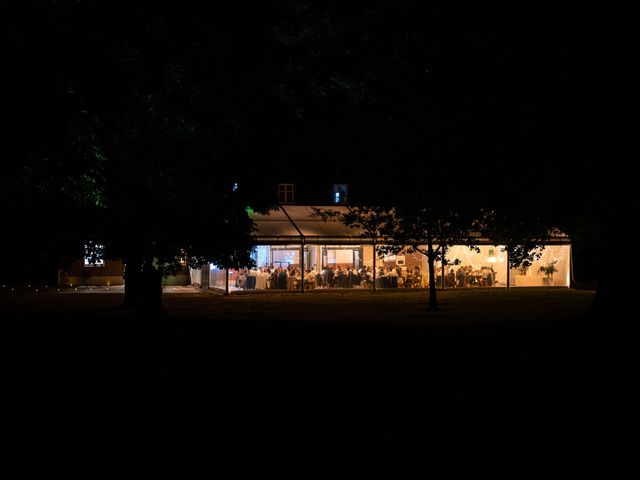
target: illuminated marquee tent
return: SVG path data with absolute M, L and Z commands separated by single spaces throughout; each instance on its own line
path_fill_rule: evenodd
M 259 290 L 273 288 L 286 288 L 273 281 L 274 271 L 287 271 L 292 278 L 287 281 L 286 289 L 297 290 L 312 288 L 423 287 L 427 286 L 427 258 L 420 253 L 382 256 L 374 259 L 372 238 L 360 237 L 361 232 L 347 226 L 336 220 L 323 220 L 314 215 L 314 206 L 282 205 L 268 214 L 250 213 L 256 227 L 255 237 L 257 245 L 254 251 L 255 269 L 243 272 L 222 270 L 211 265 L 207 284 L 215 288 L 234 290 Z M 487 239 L 478 238 L 479 253 L 462 245 L 450 247 L 447 252 L 447 262 L 458 260 L 456 265 L 438 265 L 437 283 L 442 288 L 543 286 L 569 286 L 571 273 L 571 246 L 567 235 L 557 233 L 546 246 L 540 258 L 527 269 L 508 269 L 507 254 L 500 245 L 494 245 Z M 349 280 L 335 282 L 325 277 L 328 271 L 348 274 Z M 192 270 L 192 283 L 201 284 L 203 272 Z M 332 210 L 347 211 L 345 206 L 331 206 Z

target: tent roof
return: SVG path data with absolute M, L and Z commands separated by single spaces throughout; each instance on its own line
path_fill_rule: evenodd
M 323 220 L 315 214 L 314 208 L 323 208 L 337 211 L 346 212 L 347 208 L 343 206 L 320 207 L 296 205 L 281 205 L 267 214 L 251 213 L 250 217 L 256 225 L 255 235 L 258 244 L 269 245 L 300 244 L 303 237 L 306 244 L 336 245 L 354 245 L 371 244 L 373 239 L 360 237 L 361 230 L 348 227 L 336 220 Z M 548 244 L 569 244 L 571 240 L 563 233 L 555 229 Z M 487 239 L 478 238 L 478 244 L 494 244 Z
M 258 243 L 265 244 L 292 243 L 299 243 L 303 236 L 306 244 L 355 244 L 370 243 L 366 240 L 361 238 L 359 230 L 350 228 L 335 220 L 324 220 L 315 215 L 314 208 L 324 208 L 320 207 L 295 205 L 283 205 L 266 215 L 254 213 L 250 215 L 257 228 L 255 233 Z M 331 206 L 331 210 L 346 211 L 344 206 Z

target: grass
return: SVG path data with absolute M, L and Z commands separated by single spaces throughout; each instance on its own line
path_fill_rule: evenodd
M 283 293 L 224 296 L 214 291 L 192 294 L 164 294 L 164 303 L 169 318 L 187 320 L 288 321 L 353 324 L 372 323 L 391 325 L 404 324 L 418 325 L 438 324 L 459 325 L 512 323 L 516 322 L 543 323 L 578 318 L 586 312 L 593 298 L 593 292 L 566 289 L 542 288 L 525 289 L 475 289 L 438 291 L 440 310 L 433 312 L 426 311 L 428 293 L 424 291 L 391 290 L 376 292 L 347 290 L 317 294 Z M 123 295 L 108 293 L 104 294 L 36 293 L 32 291 L 11 292 L 3 291 L 0 295 L 0 312 L 33 317 L 84 318 L 118 318 L 128 315 L 118 308 L 123 302 Z
M 505 290 L 493 289 L 438 292 L 441 311 L 427 312 L 427 291 L 344 291 L 315 294 L 286 293 L 224 296 L 215 292 L 164 295 L 166 320 L 142 321 L 121 308 L 122 294 L 73 294 L 0 291 L 0 327 L 14 391 L 32 392 L 45 386 L 48 392 L 71 391 L 109 399 L 109 404 L 131 396 L 131 392 L 157 392 L 157 397 L 171 402 L 205 400 L 222 402 L 221 411 L 252 411 L 259 406 L 276 411 L 295 405 L 318 412 L 351 404 L 354 412 L 376 404 L 376 416 L 405 410 L 435 412 L 444 407 L 484 418 L 489 410 L 510 408 L 530 412 L 589 405 L 600 382 L 604 354 L 612 352 L 603 339 L 593 333 L 583 316 L 594 296 L 590 291 L 533 288 Z
M 484 289 L 451 291 L 438 292 L 440 310 L 433 312 L 427 312 L 428 293 L 424 291 L 405 291 L 401 290 L 376 292 L 349 291 L 327 292 L 320 294 L 289 294 L 233 295 L 226 297 L 213 293 L 194 295 L 165 295 L 165 305 L 170 316 L 181 318 L 257 320 L 279 320 L 309 322 L 407 324 L 433 323 L 462 324 L 518 322 L 544 322 L 574 318 L 586 312 L 593 298 L 593 292 L 564 289 Z

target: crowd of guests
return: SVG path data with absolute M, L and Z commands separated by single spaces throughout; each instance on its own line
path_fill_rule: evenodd
M 340 288 L 372 288 L 374 279 L 372 267 L 368 266 L 357 269 L 354 266 L 325 266 L 318 272 L 315 267 L 305 270 L 304 275 L 305 289 Z M 272 266 L 255 269 L 245 269 L 238 274 L 235 279 L 235 286 L 240 289 L 249 290 L 275 289 L 284 290 L 299 290 L 302 277 L 302 271 L 298 266 L 291 266 L 284 267 L 276 267 Z M 412 269 L 408 269 L 397 266 L 382 266 L 377 269 L 376 282 L 377 288 L 422 288 L 428 286 L 428 276 L 422 274 L 418 265 Z M 444 280 L 446 288 L 464 288 L 477 286 L 492 287 L 495 283 L 495 271 L 489 267 L 482 267 L 475 270 L 471 265 L 459 267 L 456 271 L 452 266 L 445 275 Z M 442 282 L 442 275 L 436 275 L 436 285 L 440 286 Z
M 373 270 L 370 266 L 359 268 L 339 265 L 335 267 L 327 266 L 318 271 L 313 267 L 304 271 L 305 289 L 328 288 L 372 288 L 374 279 Z M 269 266 L 256 269 L 245 269 L 238 274 L 235 279 L 235 287 L 247 290 L 264 289 L 299 290 L 302 273 L 300 268 L 295 266 L 279 267 Z M 376 280 L 378 288 L 411 287 L 415 288 L 424 286 L 419 267 L 411 271 L 404 271 L 399 267 L 379 267 Z
M 450 268 L 445 277 L 445 286 L 448 288 L 464 288 L 476 286 L 491 287 L 496 283 L 495 277 L 496 273 L 492 268 L 485 266 L 475 270 L 471 265 L 460 266 L 455 272 L 453 268 Z

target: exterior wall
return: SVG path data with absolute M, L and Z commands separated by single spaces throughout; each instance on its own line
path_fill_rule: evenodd
M 201 284 L 202 270 L 200 269 L 189 268 L 189 284 L 199 287 L 200 287 Z
M 181 270 L 174 275 L 168 277 L 163 279 L 162 285 L 167 286 L 185 286 L 191 283 L 189 268 L 186 264 L 182 266 Z
M 60 278 L 60 286 L 81 286 L 86 285 L 97 286 L 124 285 L 124 266 L 121 260 L 104 260 L 104 266 L 92 266 L 90 267 L 84 266 L 84 260 L 76 260 L 67 271 L 61 273 Z
M 122 261 L 118 260 L 104 260 L 104 266 L 85 266 L 83 260 L 79 260 L 72 263 L 71 267 L 60 275 L 60 286 L 115 286 L 124 284 L 124 265 Z M 166 286 L 182 286 L 189 285 L 191 281 L 188 265 L 183 265 L 180 271 L 173 275 L 163 279 L 162 284 Z

